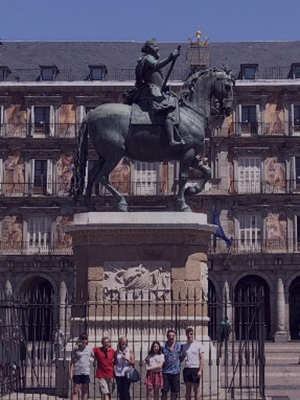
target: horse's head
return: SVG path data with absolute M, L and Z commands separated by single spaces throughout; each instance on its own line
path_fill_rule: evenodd
M 235 83 L 235 79 L 232 73 L 227 69 L 225 68 L 221 70 L 213 70 L 212 74 L 214 75 L 214 79 L 212 87 L 212 95 L 218 100 L 220 104 L 220 109 L 219 107 L 220 114 L 224 114 L 227 118 L 232 113 L 233 95 L 233 88 Z

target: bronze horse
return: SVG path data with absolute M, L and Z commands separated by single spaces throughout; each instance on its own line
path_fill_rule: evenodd
M 75 197 L 82 194 L 84 189 L 88 147 L 88 135 L 99 157 L 98 161 L 89 173 L 87 186 L 85 194 L 85 204 L 90 211 L 94 210 L 91 198 L 92 187 L 97 177 L 99 182 L 117 199 L 119 211 L 127 211 L 127 203 L 125 199 L 109 182 L 109 175 L 124 156 L 134 160 L 149 162 L 177 160 L 180 162 L 179 187 L 177 198 L 177 210 L 182 211 L 190 211 L 190 207 L 186 204 L 185 194 L 193 195 L 202 191 L 206 182 L 211 178 L 210 168 L 199 160 L 197 156 L 204 155 L 205 131 L 208 127 L 211 108 L 211 98 L 217 99 L 220 106 L 220 113 L 224 116 L 229 116 L 232 111 L 234 76 L 227 70 L 210 69 L 192 74 L 185 82 L 179 94 L 180 113 L 179 134 L 184 140 L 185 144 L 171 149 L 167 142 L 164 126 L 152 125 L 130 125 L 131 106 L 123 104 L 104 104 L 89 112 L 82 122 L 77 135 L 77 151 L 74 162 L 74 173 L 71 188 L 71 194 Z M 188 171 L 190 167 L 196 168 L 202 172 L 202 177 L 198 184 L 185 190 L 185 186 L 188 176 Z

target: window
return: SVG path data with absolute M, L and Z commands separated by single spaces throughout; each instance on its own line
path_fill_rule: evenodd
M 238 160 L 238 169 L 237 174 L 238 178 L 237 187 L 237 193 L 259 193 L 261 189 L 261 161 L 260 157 L 239 157 Z
M 132 192 L 137 195 L 157 195 L 161 194 L 161 182 L 159 182 L 159 171 L 160 163 L 156 162 L 157 163 L 149 163 L 137 161 L 134 164 L 133 180 L 132 185 Z
M 294 78 L 299 79 L 300 77 L 300 65 L 295 65 L 294 68 Z
M 85 113 L 86 115 L 92 110 L 96 108 L 96 106 L 86 106 L 85 109 Z
M 43 81 L 53 81 L 59 72 L 58 68 L 55 66 L 40 66 L 41 70 L 41 72 L 40 79 Z
M 290 78 L 295 79 L 300 79 L 300 63 L 293 63 L 291 66 L 290 75 L 289 73 Z
M 296 221 L 297 227 L 296 225 L 297 241 L 297 251 L 300 251 L 300 216 L 296 216 Z
M 32 217 L 28 219 L 27 232 L 27 236 L 28 248 L 32 251 L 36 250 L 40 251 L 44 251 L 48 250 L 51 242 L 51 219 L 48 217 Z
M 8 67 L 4 66 L 5 67 L 0 67 L 0 81 L 5 81 L 10 73 L 11 73 L 11 71 Z
M 4 128 L 3 130 L 4 124 L 4 108 L 1 104 L 0 106 L 0 137 L 4 135 Z
M 254 65 L 241 65 L 241 79 L 244 80 L 255 80 L 256 78 L 257 71 L 258 65 L 256 64 L 252 64 Z
M 300 127 L 300 105 L 294 105 L 294 109 L 293 122 L 294 126 L 296 126 Z
M 90 70 L 90 72 L 89 79 L 92 80 L 102 81 L 104 78 L 107 72 L 107 69 L 105 65 L 96 65 L 94 66 L 89 66 Z
M 49 106 L 41 107 L 37 106 L 35 107 L 34 108 L 34 124 L 33 122 L 34 130 L 34 134 L 49 135 L 50 131 L 50 108 Z
M 296 183 L 298 185 L 300 185 L 300 157 L 295 157 L 295 167 Z
M 242 113 L 241 117 L 242 127 L 242 133 L 245 134 L 257 134 L 258 132 L 257 114 L 257 110 L 256 105 L 251 105 L 247 106 L 242 106 Z
M 239 219 L 239 247 L 247 251 L 252 251 L 259 250 L 261 246 L 261 217 L 257 215 L 242 215 Z
M 3 192 L 3 161 L 4 160 L 0 159 L 0 194 L 4 193 Z
M 53 183 L 52 179 L 53 171 L 53 167 L 52 160 L 41 160 L 35 159 L 30 161 L 31 177 L 31 183 L 32 187 L 31 193 L 34 195 L 45 195 L 52 194 L 53 190 Z

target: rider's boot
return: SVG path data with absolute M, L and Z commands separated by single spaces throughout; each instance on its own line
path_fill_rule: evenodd
M 167 118 L 165 122 L 166 134 L 167 134 L 168 142 L 171 148 L 172 147 L 177 146 L 181 145 L 181 146 L 185 144 L 185 142 L 182 138 L 180 141 L 176 141 L 174 137 L 174 125 L 173 121 L 169 118 Z

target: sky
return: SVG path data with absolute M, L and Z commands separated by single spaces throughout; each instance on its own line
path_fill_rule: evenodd
M 300 40 L 300 0 L 294 0 L 181 0 L 47 0 L 0 0 L 0 38 L 4 41 L 18 40 L 27 41 L 129 41 L 142 42 L 151 37 L 156 37 L 159 42 L 186 42 L 200 29 L 204 37 L 207 36 L 211 42 L 234 41 L 291 41 Z

